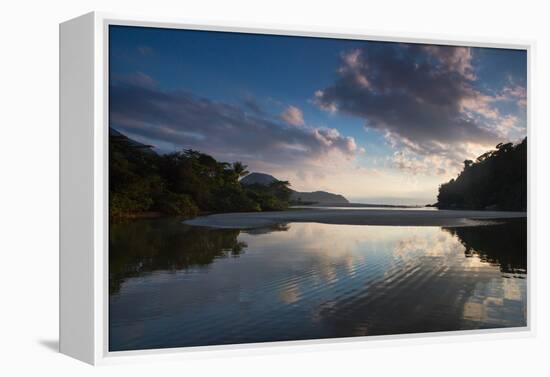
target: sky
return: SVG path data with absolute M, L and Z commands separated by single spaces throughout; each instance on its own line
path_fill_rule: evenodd
M 110 26 L 109 52 L 109 125 L 136 140 L 153 146 L 161 154 L 192 148 L 227 162 L 242 161 L 252 171 L 270 174 L 281 180 L 288 180 L 296 191 L 322 190 L 345 195 L 351 202 L 389 204 L 426 204 L 435 202 L 439 185 L 456 176 L 462 169 L 464 160 L 473 159 L 502 142 L 518 142 L 526 136 L 527 58 L 525 51 L 519 50 L 267 35 L 120 26 Z

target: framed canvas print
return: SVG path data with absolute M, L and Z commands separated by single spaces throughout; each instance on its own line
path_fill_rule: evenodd
M 91 13 L 61 24 L 60 31 L 60 329 L 60 351 L 90 363 L 181 354 L 194 350 L 247 349 L 269 346 L 380 340 L 407 341 L 428 337 L 526 335 L 532 331 L 530 300 L 532 250 L 528 248 L 529 93 L 531 43 L 488 41 L 433 40 L 420 37 L 368 35 L 342 31 L 245 28 L 239 25 L 205 25 Z

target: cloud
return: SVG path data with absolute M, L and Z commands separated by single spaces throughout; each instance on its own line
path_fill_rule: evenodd
M 472 52 L 471 48 L 465 47 L 455 47 L 431 45 L 426 45 L 422 47 L 427 53 L 436 58 L 439 63 L 446 70 L 459 73 L 463 77 L 469 80 L 473 80 L 476 78 L 472 64 Z
M 286 122 L 292 125 L 297 126 L 301 126 L 305 124 L 303 116 L 303 112 L 298 108 L 294 106 L 290 106 L 285 109 L 285 111 L 281 114 L 281 118 Z
M 313 132 L 314 135 L 317 140 L 327 147 L 335 147 L 339 150 L 345 151 L 345 155 L 352 155 L 356 151 L 357 147 L 354 138 L 350 137 L 342 137 L 337 129 L 331 128 L 326 128 L 322 129 L 314 129 Z
M 497 132 L 504 136 L 505 135 L 510 141 L 517 142 L 525 136 L 524 128 L 520 125 L 520 121 L 518 117 L 514 115 L 508 114 L 508 115 L 501 117 L 498 121 L 496 125 Z
M 116 76 L 114 79 L 115 84 L 120 87 L 124 86 L 131 87 L 139 87 L 145 89 L 154 90 L 158 87 L 158 83 L 152 78 L 148 75 L 142 72 L 137 72 L 130 75 L 126 75 Z
M 451 171 L 453 171 L 462 166 L 462 164 L 438 155 L 418 155 L 405 148 L 395 152 L 391 159 L 392 164 L 399 169 L 407 172 L 413 175 L 433 175 L 442 176 L 447 174 Z
M 420 171 L 419 161 L 436 154 L 445 166 L 432 171 L 460 167 L 463 159 L 470 156 L 477 145 L 492 146 L 510 136 L 502 132 L 510 123 L 503 125 L 504 118 L 496 103 L 513 98 L 525 98 L 524 93 L 520 88 L 506 88 L 498 95 L 483 93 L 477 88 L 472 49 L 467 47 L 435 46 L 404 44 L 370 43 L 368 48 L 355 49 L 342 54 L 338 77 L 330 86 L 317 90 L 314 94 L 314 101 L 321 109 L 333 113 L 337 112 L 358 117 L 364 120 L 366 129 L 378 130 L 396 150 L 405 150 L 407 154 L 397 156 L 395 166 L 402 169 Z M 467 145 L 475 146 L 468 150 Z
M 526 87 L 519 85 L 509 85 L 504 87 L 502 91 L 498 97 L 499 100 L 503 101 L 507 101 L 516 102 L 519 107 L 525 108 L 527 105 L 527 92 Z
M 227 161 L 240 160 L 254 167 L 276 166 L 284 164 L 290 167 L 301 168 L 318 164 L 322 159 L 351 159 L 358 150 L 354 139 L 341 135 L 337 130 L 328 128 L 315 128 L 304 125 L 300 109 L 290 110 L 291 120 L 300 127 L 282 122 L 259 111 L 250 111 L 250 102 L 244 106 L 209 100 L 184 91 L 170 91 L 161 89 L 152 78 L 142 73 L 129 76 L 113 77 L 110 86 L 110 125 L 139 138 L 166 151 L 193 148 L 213 155 L 217 158 Z

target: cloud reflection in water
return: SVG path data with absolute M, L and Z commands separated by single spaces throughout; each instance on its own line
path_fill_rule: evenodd
M 525 326 L 526 322 L 526 222 L 465 228 L 360 226 L 295 223 L 271 229 L 248 231 L 207 229 L 156 220 L 122 225 L 115 229 L 111 244 L 111 285 L 110 310 L 110 348 L 116 350 L 287 340 Z

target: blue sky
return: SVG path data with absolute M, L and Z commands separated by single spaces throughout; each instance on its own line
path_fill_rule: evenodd
M 526 135 L 526 52 L 517 50 L 434 46 L 317 38 L 260 35 L 119 26 L 110 27 L 110 125 L 138 140 L 154 145 L 162 153 L 187 148 L 197 149 L 226 161 L 243 161 L 251 170 L 265 172 L 289 181 L 298 190 L 320 189 L 344 194 L 351 200 L 363 202 L 420 203 L 435 201 L 438 185 L 457 174 L 464 158 L 472 158 L 502 141 L 517 141 Z

